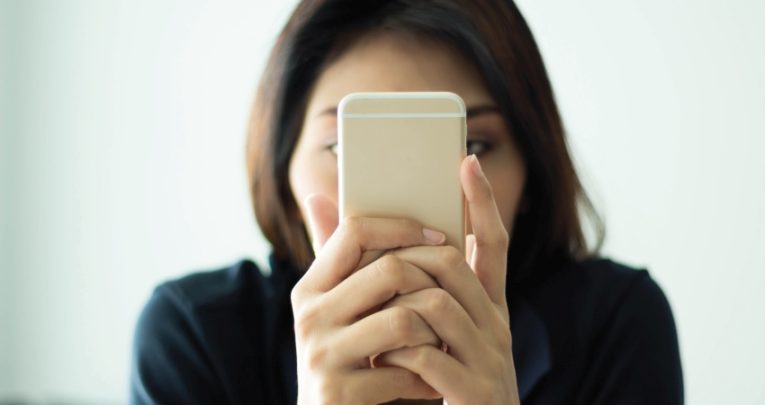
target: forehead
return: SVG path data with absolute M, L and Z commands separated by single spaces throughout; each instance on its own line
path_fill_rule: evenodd
M 350 46 L 321 73 L 315 84 L 309 101 L 307 115 L 311 115 L 327 108 L 335 107 L 344 96 L 353 92 L 406 91 L 449 91 L 460 95 L 468 106 L 478 104 L 490 104 L 492 100 L 473 64 L 456 51 L 443 44 L 433 41 L 419 39 L 411 35 L 404 36 L 385 33 L 373 33 L 358 39 Z

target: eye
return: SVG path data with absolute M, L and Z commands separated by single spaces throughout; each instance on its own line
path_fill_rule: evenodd
M 474 155 L 479 156 L 484 153 L 491 149 L 491 144 L 488 142 L 480 140 L 467 140 L 466 149 L 467 155 L 476 154 Z
M 327 145 L 326 145 L 325 149 L 326 149 L 334 155 L 337 156 L 338 152 L 338 144 L 337 142 L 333 142 Z

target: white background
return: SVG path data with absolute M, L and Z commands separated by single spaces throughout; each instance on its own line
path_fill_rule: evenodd
M 16 1 L 0 0 L 0 313 L 0 400 L 15 398 L 42 402 L 119 403 L 126 399 L 132 329 L 140 309 L 156 283 L 190 271 L 224 266 L 242 257 L 262 258 L 268 249 L 255 227 L 248 200 L 243 157 L 244 134 L 252 95 L 269 48 L 295 2 L 291 1 Z M 765 256 L 758 247 L 765 241 L 765 164 L 761 156 L 765 141 L 765 2 L 758 0 L 713 1 L 709 0 L 524 0 L 519 2 L 543 51 L 583 179 L 608 222 L 606 254 L 633 265 L 647 266 L 665 291 L 673 307 L 679 329 L 688 404 L 765 404 L 765 292 Z

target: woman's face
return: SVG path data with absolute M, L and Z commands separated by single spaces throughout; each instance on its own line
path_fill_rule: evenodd
M 303 218 L 307 218 L 303 201 L 310 194 L 323 194 L 338 203 L 338 187 L 336 145 L 338 138 L 336 108 L 345 95 L 354 92 L 425 91 L 450 91 L 462 97 L 467 108 L 468 154 L 475 153 L 485 173 L 492 185 L 496 202 L 506 229 L 511 235 L 515 216 L 518 210 L 526 175 L 524 162 L 496 106 L 475 68 L 456 52 L 445 46 L 431 41 L 422 41 L 410 36 L 376 33 L 362 37 L 343 53 L 321 73 L 309 97 L 301 133 L 289 167 L 289 181 Z

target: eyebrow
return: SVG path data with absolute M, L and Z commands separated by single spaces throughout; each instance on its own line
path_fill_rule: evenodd
M 500 113 L 499 109 L 496 105 L 488 104 L 480 105 L 468 107 L 466 111 L 467 118 L 475 117 L 480 115 L 496 113 L 496 114 Z M 327 115 L 337 116 L 337 107 L 330 107 L 323 110 L 315 116 L 318 118 Z

